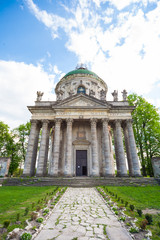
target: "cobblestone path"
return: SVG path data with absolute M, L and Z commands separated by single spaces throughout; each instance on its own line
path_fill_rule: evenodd
M 127 231 L 123 228 L 114 215 L 109 209 L 106 205 L 104 201 L 99 194 L 94 188 L 68 188 L 54 209 L 53 212 L 40 232 L 35 239 L 38 240 L 49 240 L 53 239 L 60 240 L 78 240 L 99 239 L 122 240 L 132 240 Z

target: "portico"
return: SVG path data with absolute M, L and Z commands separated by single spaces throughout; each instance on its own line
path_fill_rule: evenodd
M 38 96 L 34 106 L 28 107 L 32 115 L 31 124 L 31 128 L 23 175 L 26 176 L 50 176 L 54 177 L 63 176 L 70 177 L 77 176 L 100 177 L 98 176 L 111 177 L 115 176 L 115 169 L 117 169 L 117 176 L 122 177 L 128 176 L 127 168 L 130 176 L 140 176 L 140 170 L 133 131 L 131 113 L 135 107 L 129 105 L 127 100 L 119 101 L 115 97 L 113 101 L 106 101 L 105 98 L 107 90 L 107 86 L 102 79 L 85 69 L 81 69 L 82 71 L 75 70 L 73 74 L 66 75 L 56 86 L 57 101 L 41 101 Z M 123 142 L 123 137 L 125 141 L 125 145 Z

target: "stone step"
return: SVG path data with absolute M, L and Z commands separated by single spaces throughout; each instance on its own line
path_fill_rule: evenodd
M 92 187 L 101 185 L 116 186 L 132 186 L 151 185 L 160 185 L 160 179 L 148 178 L 117 178 L 119 177 L 111 178 L 103 178 L 105 177 L 99 178 L 91 178 L 87 177 L 81 178 L 83 177 L 63 178 L 53 178 L 44 177 L 40 178 L 9 178 L 5 179 L 2 184 L 6 186 L 53 186 L 53 185 L 57 186 L 61 186 L 82 187 Z

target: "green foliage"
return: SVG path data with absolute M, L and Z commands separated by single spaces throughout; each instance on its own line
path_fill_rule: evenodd
M 9 228 L 8 227 L 10 224 L 10 220 L 5 220 L 3 223 L 3 227 L 5 228 Z
M 130 105 L 135 105 L 136 107 L 132 114 L 133 122 L 133 128 L 139 157 L 141 161 L 142 168 L 142 172 L 143 176 L 153 176 L 153 171 L 151 161 L 152 157 L 155 157 L 160 155 L 160 143 L 159 145 L 160 139 L 160 116 L 157 109 L 151 104 L 147 102 L 144 98 L 135 94 L 132 94 L 128 96 L 128 100 Z
M 119 219 L 119 220 L 124 222 L 126 219 L 126 218 L 121 216 Z
M 147 213 L 146 215 L 145 213 L 145 217 L 148 222 L 148 225 L 151 225 L 153 221 L 152 215 Z
M 23 233 L 21 237 L 21 240 L 31 240 L 32 236 L 30 233 Z
M 45 209 L 44 208 L 43 213 L 49 213 L 49 209 Z
M 29 212 L 29 207 L 26 207 L 25 210 L 24 216 L 27 216 Z
M 138 233 L 139 231 L 137 228 L 131 227 L 129 231 L 131 233 Z
M 28 138 L 30 130 L 30 123 L 27 123 L 25 126 L 24 124 L 19 126 L 19 127 L 11 131 L 9 131 L 9 126 L 0 121 L 0 152 L 2 157 L 10 157 L 11 159 L 11 161 L 9 171 L 9 172 L 12 176 L 13 174 L 20 165 L 20 169 L 19 170 L 21 174 L 21 166 L 24 161 L 27 146 Z
M 145 219 L 141 221 L 140 224 L 139 224 L 141 229 L 145 230 L 146 228 L 147 223 L 148 225 L 148 221 Z
M 17 213 L 16 217 L 16 221 L 19 221 L 20 219 L 20 213 Z
M 142 210 L 141 209 L 137 209 L 137 212 L 140 218 L 142 215 Z
M 129 206 L 128 205 L 128 201 L 125 201 L 125 207 Z
M 134 211 L 134 205 L 130 204 L 130 206 L 129 206 L 131 211 Z
M 31 212 L 31 220 L 33 220 L 37 219 L 38 213 L 36 212 Z
M 43 222 L 43 218 L 37 218 L 37 220 L 35 220 L 39 223 L 42 223 Z

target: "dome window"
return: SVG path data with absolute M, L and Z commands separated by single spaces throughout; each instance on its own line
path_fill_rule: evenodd
M 81 93 L 85 94 L 86 92 L 86 91 L 85 87 L 81 86 L 79 86 L 77 90 L 77 93 Z

